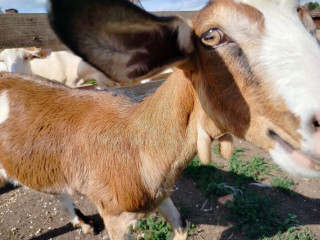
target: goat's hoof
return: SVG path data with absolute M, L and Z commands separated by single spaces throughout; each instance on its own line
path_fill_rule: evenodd
M 91 220 L 80 211 L 79 209 L 75 208 L 75 210 L 77 217 L 71 221 L 71 222 L 75 228 L 81 228 L 84 234 L 95 234 L 95 230 L 94 225 L 92 220 Z
M 188 236 L 188 232 L 187 229 L 184 229 L 181 231 L 182 230 L 178 231 L 174 231 L 173 235 L 171 236 L 169 240 L 186 240 Z
M 84 234 L 93 234 L 95 233 L 94 228 L 92 223 L 91 221 L 89 225 L 89 223 L 82 222 L 80 223 L 73 224 L 73 227 L 76 228 L 81 228 Z
M 0 176 L 0 188 L 4 187 L 7 183 L 8 181 Z
M 95 233 L 94 229 L 91 225 L 84 223 L 81 227 L 84 234 L 88 234 L 93 235 Z
M 7 182 L 1 182 L 0 180 L 0 188 L 3 188 L 5 186 Z

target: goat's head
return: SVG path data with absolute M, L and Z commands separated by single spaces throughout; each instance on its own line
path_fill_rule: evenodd
M 29 62 L 34 58 L 36 58 L 40 57 L 39 55 L 39 51 L 32 51 L 21 48 L 15 48 L 11 49 L 7 49 L 3 50 L 0 54 L 0 60 L 2 60 L 5 64 L 9 72 L 16 72 L 28 74 L 31 74 L 31 70 Z
M 174 65 L 185 70 L 196 88 L 205 111 L 222 133 L 231 132 L 236 136 L 250 141 L 270 152 L 274 160 L 290 172 L 308 176 L 320 176 L 320 93 L 320 82 L 318 78 L 320 74 L 320 48 L 309 27 L 310 18 L 299 11 L 296 0 L 211 0 L 204 9 L 198 12 L 190 25 L 180 17 L 157 17 L 144 11 L 124 0 L 51 0 L 52 4 L 50 19 L 53 27 L 61 39 L 75 52 L 113 79 L 120 82 L 134 82 Z

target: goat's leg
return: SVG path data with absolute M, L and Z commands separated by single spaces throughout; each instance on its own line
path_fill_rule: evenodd
M 4 187 L 8 181 L 6 173 L 4 169 L 0 168 L 0 188 Z M 0 165 L 1 167 L 1 163 Z
M 219 144 L 219 151 L 221 155 L 223 158 L 228 160 L 231 159 L 234 151 L 234 147 L 233 138 L 231 134 L 226 134 L 218 138 Z
M 57 197 L 59 200 L 64 211 L 69 215 L 70 221 L 74 227 L 81 227 L 83 232 L 86 234 L 92 234 L 94 233 L 94 229 L 92 225 L 89 224 L 89 222 L 79 209 L 76 208 L 70 196 L 61 194 L 63 195 L 58 195 Z
M 101 209 L 99 209 L 100 214 L 102 217 L 104 221 L 105 227 L 107 229 L 109 236 L 111 240 L 131 240 L 133 239 L 131 234 L 130 227 L 130 226 L 135 224 L 138 219 L 138 218 L 136 213 L 124 212 L 119 215 L 110 215 L 105 211 L 101 211 Z
M 188 236 L 187 229 L 187 225 L 186 220 L 182 217 L 170 198 L 166 198 L 158 207 L 158 210 L 163 217 L 169 222 L 174 232 L 170 239 L 175 240 L 183 240 L 187 239 L 187 234 Z

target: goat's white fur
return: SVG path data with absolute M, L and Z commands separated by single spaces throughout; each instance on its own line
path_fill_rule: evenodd
M 263 70 L 266 75 L 266 80 L 270 87 L 270 92 L 282 97 L 291 111 L 299 118 L 301 122 L 299 132 L 302 135 L 301 150 L 307 153 L 311 153 L 315 151 L 318 143 L 310 136 L 314 130 L 310 127 L 314 113 L 319 112 L 320 100 L 320 93 L 319 95 L 320 83 L 319 79 L 320 73 L 320 50 L 319 45 L 315 37 L 310 34 L 307 34 L 307 30 L 303 25 L 295 12 L 297 11 L 297 2 L 293 0 L 265 1 L 247 0 L 243 2 L 251 5 L 261 11 L 265 17 L 265 33 L 262 42 L 262 48 L 260 52 L 254 52 L 257 62 L 256 67 L 263 69 L 267 68 L 268 71 Z M 273 154 L 276 158 L 281 155 L 280 151 L 279 154 Z M 303 96 L 303 101 L 302 99 L 296 96 Z M 270 39 L 278 39 L 278 41 L 274 41 Z M 276 60 L 278 64 L 273 64 Z
M 169 239 L 178 240 L 183 240 L 187 239 L 188 233 L 187 228 L 181 228 L 181 218 L 180 214 L 177 210 L 172 201 L 170 198 L 166 198 L 160 205 L 158 208 L 158 210 L 165 218 L 170 224 L 174 230 L 174 235 Z
M 0 98 L 0 124 L 6 121 L 9 115 L 9 103 L 7 95 L 7 94 L 6 90 L 5 92 L 1 93 Z

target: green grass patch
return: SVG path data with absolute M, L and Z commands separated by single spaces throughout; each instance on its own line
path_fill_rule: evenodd
M 248 190 L 247 185 L 250 182 L 271 179 L 271 185 L 286 193 L 292 193 L 294 186 L 293 180 L 283 177 L 271 177 L 274 171 L 280 171 L 278 167 L 274 164 L 270 163 L 260 156 L 252 156 L 245 160 L 243 154 L 246 149 L 236 147 L 232 158 L 228 163 L 228 168 L 229 172 L 222 170 L 223 165 L 214 163 L 204 166 L 198 158 L 194 159 L 184 172 L 184 176 L 193 179 L 196 185 L 211 201 L 215 201 L 219 197 L 231 193 L 235 193 L 234 202 L 228 202 L 226 206 L 229 210 L 226 218 L 234 223 L 234 228 L 238 229 L 246 233 L 247 239 L 268 240 L 280 240 L 289 239 L 315 240 L 312 233 L 306 228 L 298 228 L 299 222 L 296 215 L 289 214 L 284 218 L 275 210 L 276 200 L 252 191 Z M 218 143 L 212 146 L 214 154 L 219 156 Z
M 250 157 L 248 161 L 236 155 L 235 154 L 229 162 L 229 163 L 228 167 L 230 172 L 231 172 L 238 176 L 240 182 L 242 182 L 245 180 L 252 179 L 256 181 L 260 181 L 264 179 L 270 172 L 270 168 L 269 164 L 266 163 L 265 159 L 259 156 L 254 156 Z
M 277 228 L 279 224 L 277 220 L 279 217 L 273 207 L 274 206 L 274 202 L 268 198 L 248 191 L 241 195 L 237 195 L 233 202 L 227 202 L 227 207 L 230 211 L 228 215 L 226 216 L 228 220 L 233 220 L 235 224 L 234 227 L 242 231 L 246 232 L 248 239 L 256 239 L 260 236 L 266 235 Z
M 317 240 L 314 234 L 306 227 L 294 226 L 295 227 L 290 227 L 287 231 L 283 233 L 279 233 L 275 236 L 271 238 L 262 238 L 262 240 Z
M 136 240 L 165 240 L 169 238 L 171 236 L 172 232 L 170 225 L 164 218 L 157 214 L 153 214 L 144 220 L 140 220 L 137 225 L 136 229 L 132 231 L 137 234 Z
M 169 238 L 172 234 L 172 230 L 169 223 L 159 214 L 151 214 L 147 219 L 139 221 L 136 228 L 131 230 L 136 236 L 135 240 L 164 240 L 169 239 Z M 195 225 L 191 224 L 192 225 L 188 225 L 188 235 L 192 235 L 196 229 Z
M 219 150 L 219 145 L 220 144 L 216 143 L 212 145 L 212 149 L 214 154 L 220 157 L 222 157 Z
M 277 188 L 281 191 L 287 194 L 291 193 L 294 188 L 294 183 L 291 179 L 284 177 L 280 176 L 282 177 L 273 177 L 271 181 L 271 184 L 272 186 Z
M 88 81 L 87 80 L 86 84 L 97 84 L 97 80 L 93 79 Z
M 296 226 L 300 223 L 295 214 L 288 214 L 285 219 L 281 219 L 280 214 L 276 212 L 274 208 L 276 201 L 264 196 L 247 191 L 242 195 L 236 195 L 234 202 L 228 202 L 226 206 L 230 211 L 226 218 L 234 221 L 234 227 L 242 231 L 246 232 L 248 239 L 261 239 L 265 240 L 270 239 L 278 239 L 276 238 L 267 238 L 263 237 L 274 233 L 278 237 L 290 236 L 292 238 L 278 238 L 281 239 L 297 239 L 292 236 L 312 236 L 312 233 L 308 234 L 304 231 L 298 231 Z M 294 231 L 291 229 L 297 229 Z M 308 239 L 307 237 L 302 239 Z
M 222 183 L 226 181 L 226 177 L 225 173 L 219 170 L 217 166 L 217 164 L 213 163 L 206 165 L 201 164 L 201 162 L 197 156 L 184 171 L 184 176 L 185 176 L 194 180 L 196 188 L 197 187 L 198 188 L 207 195 L 212 196 L 216 195 L 220 196 L 233 192 L 228 189 L 223 188 L 219 187 L 219 184 Z

